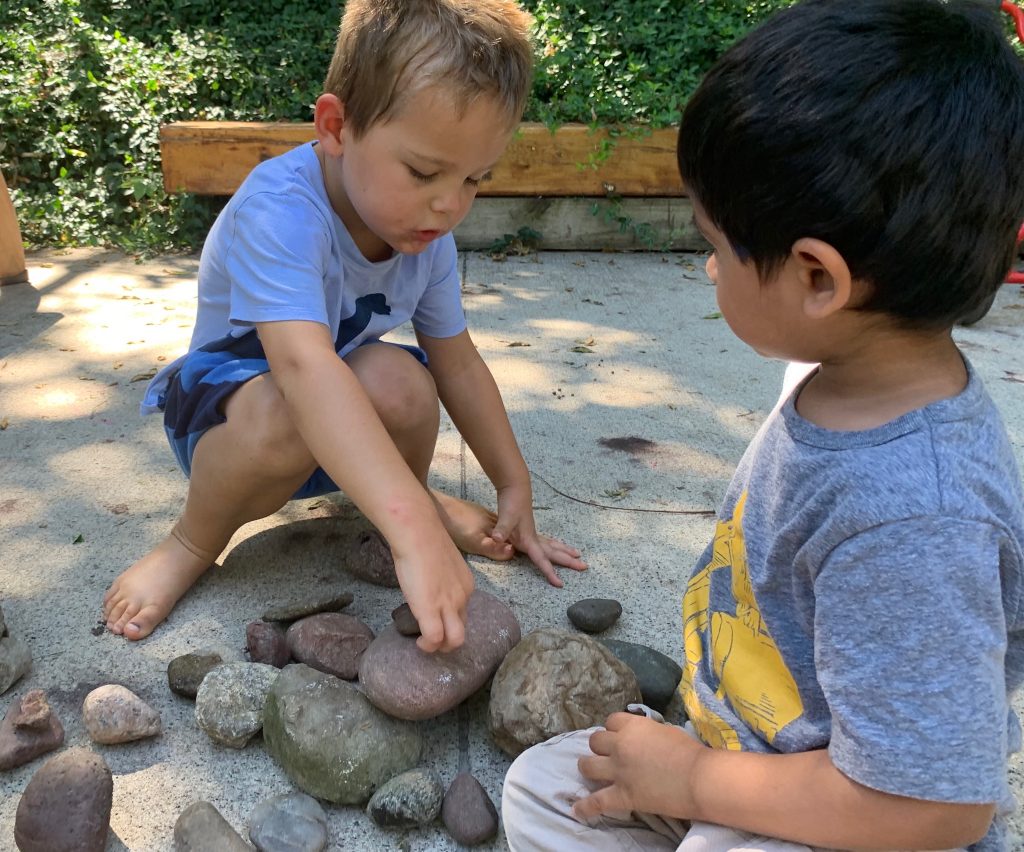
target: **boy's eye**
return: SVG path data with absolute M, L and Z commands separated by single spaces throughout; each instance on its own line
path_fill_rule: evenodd
M 415 180 L 426 183 L 432 180 L 437 175 L 433 174 L 429 175 L 420 172 L 411 166 L 407 166 L 408 169 L 411 175 Z
M 473 186 L 478 186 L 482 183 L 491 180 L 492 176 L 492 172 L 487 172 L 479 178 L 473 178 L 471 177 L 466 179 L 466 183 L 467 183 Z

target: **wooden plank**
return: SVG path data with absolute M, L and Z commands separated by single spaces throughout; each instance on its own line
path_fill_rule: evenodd
M 684 196 L 675 160 L 676 130 L 672 128 L 659 129 L 634 138 L 624 134 L 613 139 L 607 130 L 594 130 L 584 125 L 564 125 L 553 132 L 541 124 L 523 124 L 490 179 L 481 186 L 480 196 L 618 196 Z M 231 194 L 256 164 L 314 138 L 312 123 L 178 122 L 161 127 L 161 150 L 165 189 L 169 192 L 185 191 L 213 195 Z M 601 155 L 611 142 L 609 153 Z
M 465 219 L 454 232 L 457 246 L 463 250 L 485 250 L 507 234 L 514 235 L 522 228 L 527 227 L 540 234 L 535 247 L 540 250 L 601 251 L 608 250 L 705 251 L 711 248 L 692 224 L 692 206 L 688 198 L 675 197 L 653 198 L 625 198 L 614 204 L 594 198 L 491 198 L 478 198 Z

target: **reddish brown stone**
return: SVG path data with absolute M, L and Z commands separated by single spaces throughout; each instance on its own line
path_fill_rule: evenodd
M 250 658 L 252 662 L 268 664 L 280 668 L 287 664 L 290 660 L 290 654 L 287 643 L 285 631 L 278 624 L 264 621 L 253 621 L 246 627 L 246 643 Z
M 21 699 L 15 699 L 9 708 L 0 727 L 0 770 L 7 770 L 27 763 L 40 755 L 58 748 L 64 742 L 64 729 L 57 717 L 52 711 L 42 690 L 33 689 Z
M 294 659 L 320 671 L 325 672 L 346 680 L 353 680 L 358 676 L 360 659 L 374 638 L 373 631 L 356 617 L 340 613 L 321 613 L 297 621 L 289 627 L 286 636 L 289 651 Z

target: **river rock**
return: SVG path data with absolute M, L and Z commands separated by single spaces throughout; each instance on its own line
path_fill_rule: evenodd
M 31 668 L 32 654 L 27 644 L 20 640 L 8 635 L 0 638 L 0 694 L 4 693 L 14 685 Z
M 284 668 L 268 694 L 264 715 L 264 741 L 266 749 L 298 787 L 311 795 L 339 804 L 364 804 L 379 786 L 397 774 L 417 765 L 422 747 L 421 736 L 416 726 L 392 718 L 377 710 L 356 687 L 334 676 L 317 671 L 303 664 L 290 664 Z
M 367 806 L 367 812 L 375 823 L 383 827 L 406 828 L 427 825 L 435 820 L 440 811 L 445 790 L 437 773 L 430 769 L 419 767 L 403 773 L 389 780 L 374 793 Z
M 198 651 L 177 657 L 170 662 L 167 669 L 168 685 L 172 692 L 186 698 L 195 699 L 200 685 L 207 674 L 214 668 L 224 662 L 222 655 L 212 651 Z
M 327 819 L 325 811 L 315 799 L 301 792 L 293 792 L 272 797 L 257 804 L 250 817 L 249 824 L 249 838 L 260 852 L 320 852 L 326 848 L 328 840 Z
M 468 772 L 461 772 L 455 776 L 444 797 L 441 810 L 441 818 L 448 832 L 456 842 L 466 846 L 471 846 L 483 843 L 497 834 L 499 823 L 497 811 L 492 801 L 478 780 Z
M 408 603 L 403 603 L 392 611 L 391 615 L 396 630 L 404 636 L 411 636 L 416 637 L 420 635 L 420 631 L 418 623 Z
M 354 597 L 350 591 L 341 593 L 330 593 L 301 600 L 297 600 L 276 606 L 269 609 L 262 615 L 262 619 L 267 622 L 289 622 L 319 613 L 340 611 L 352 603 Z
M 212 670 L 203 680 L 196 697 L 195 715 L 198 726 L 217 742 L 233 748 L 243 748 L 249 740 L 259 732 L 263 725 L 264 704 L 269 690 L 281 671 L 266 664 L 241 662 L 224 664 Z
M 40 755 L 58 748 L 64 742 L 64 728 L 50 706 L 42 689 L 33 689 L 20 699 L 15 699 L 9 707 L 0 727 L 0 770 L 7 770 L 27 763 Z
M 618 601 L 611 599 L 591 598 L 581 600 L 571 605 L 567 610 L 567 615 L 572 624 L 582 631 L 592 634 L 603 632 L 615 624 L 622 612 L 622 606 Z
M 513 758 L 528 747 L 546 740 L 557 734 L 602 724 L 611 713 L 625 710 L 627 704 L 640 702 L 640 691 L 633 671 L 597 641 L 583 634 L 553 629 L 542 629 L 530 633 L 508 655 L 497 671 L 492 684 L 489 711 L 489 728 L 498 746 Z
M 175 824 L 173 833 L 176 852 L 252 852 L 250 847 L 211 803 L 204 801 L 198 801 L 186 808 L 179 816 Z
M 251 661 L 271 665 L 280 669 L 290 661 L 290 653 L 288 649 L 285 631 L 277 623 L 262 621 L 255 621 L 246 626 L 246 645 Z
M 99 744 L 117 744 L 146 738 L 161 733 L 161 718 L 158 712 L 126 687 L 108 683 L 93 690 L 85 698 L 83 704 L 83 721 L 91 739 Z
M 103 852 L 106 846 L 112 802 L 113 784 L 110 770 L 102 757 L 86 749 L 73 747 L 47 760 L 30 779 L 18 804 L 14 828 L 15 843 L 21 852 Z
M 301 619 L 289 627 L 286 636 L 289 651 L 294 659 L 313 668 L 346 680 L 353 680 L 358 676 L 360 659 L 374 638 L 373 631 L 361 621 L 353 616 L 340 613 L 321 613 Z
M 449 653 L 425 653 L 417 646 L 415 638 L 401 635 L 391 624 L 370 644 L 360 663 L 359 680 L 369 700 L 385 712 L 398 718 L 413 720 L 433 718 L 457 705 L 484 685 L 509 652 L 520 641 L 521 631 L 516 617 L 506 605 L 490 594 L 476 589 L 468 601 L 464 645 Z
M 377 530 L 370 530 L 360 536 L 346 564 L 347 571 L 358 578 L 377 585 L 394 588 L 400 587 L 390 547 Z
M 616 657 L 629 666 L 636 676 L 644 704 L 660 712 L 664 711 L 674 695 L 682 677 L 682 669 L 674 660 L 652 648 L 640 644 L 611 639 L 597 640 L 610 650 Z

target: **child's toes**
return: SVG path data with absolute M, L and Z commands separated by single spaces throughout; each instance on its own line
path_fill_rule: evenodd
M 135 641 L 147 637 L 163 619 L 164 615 L 160 612 L 158 607 L 153 605 L 142 607 L 124 624 L 123 633 L 126 639 Z
M 506 542 L 499 542 L 489 536 L 484 536 L 480 539 L 479 546 L 476 550 L 477 554 L 489 558 L 499 561 L 506 561 L 512 559 L 515 553 L 514 547 L 510 544 Z
M 123 635 L 125 627 L 138 611 L 138 607 L 125 600 L 116 606 L 108 619 L 108 627 L 114 634 Z

